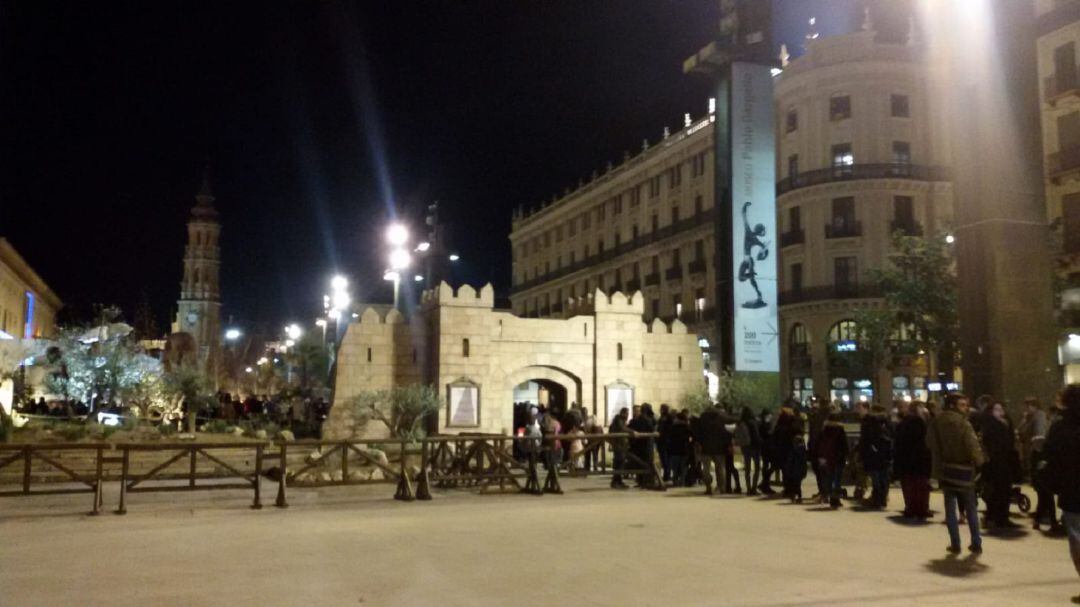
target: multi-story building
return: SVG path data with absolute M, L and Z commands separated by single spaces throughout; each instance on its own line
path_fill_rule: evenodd
M 943 135 L 942 112 L 932 104 L 933 74 L 925 48 L 909 36 L 882 36 L 871 27 L 855 33 L 808 41 L 806 53 L 786 66 L 775 82 L 778 178 L 779 286 L 781 293 L 781 381 L 801 400 L 815 394 L 847 402 L 871 398 L 874 378 L 896 396 L 923 396 L 929 367 L 925 355 L 898 342 L 891 370 L 875 372 L 860 345 L 854 315 L 859 308 L 880 305 L 881 299 L 868 282 L 868 272 L 885 264 L 893 232 L 933 235 L 947 231 L 952 211 L 952 188 L 948 180 L 949 150 Z
M 682 130 L 665 136 L 651 147 L 646 141 L 641 152 L 559 199 L 535 209 L 515 212 L 511 236 L 513 263 L 512 309 L 518 316 L 562 318 L 589 313 L 595 292 L 643 292 L 645 319 L 681 320 L 703 339 L 714 340 L 714 195 L 712 115 L 694 121 L 687 116 Z
M 0 237 L 0 339 L 53 337 L 56 329 L 56 316 L 62 305 L 61 301 L 44 281 L 18 253 L 8 240 Z
M 1059 344 L 1060 362 L 1065 368 L 1065 381 L 1070 383 L 1080 381 L 1080 72 L 1077 65 L 1077 48 L 1080 44 L 1080 0 L 1037 0 L 1035 4 L 1037 19 L 1037 48 L 1039 80 L 1041 84 L 1041 116 L 1044 153 L 1046 204 L 1047 216 L 1056 234 L 1057 274 L 1060 298 L 1059 307 Z

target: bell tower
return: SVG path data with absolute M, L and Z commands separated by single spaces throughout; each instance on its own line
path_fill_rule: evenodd
M 218 242 L 220 231 L 217 212 L 213 204 L 215 199 L 211 191 L 208 166 L 204 172 L 202 184 L 187 224 L 188 239 L 183 261 L 183 276 L 177 316 L 172 331 L 190 334 L 194 340 L 199 363 L 214 378 L 221 338 L 219 277 L 220 253 Z

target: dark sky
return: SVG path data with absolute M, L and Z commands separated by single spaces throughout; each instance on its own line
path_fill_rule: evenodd
M 162 327 L 171 319 L 179 287 L 186 221 L 207 156 L 223 225 L 222 285 L 225 314 L 244 324 L 311 319 L 319 310 L 328 279 L 337 270 L 352 277 L 354 298 L 389 300 L 388 285 L 380 279 L 385 249 L 378 235 L 392 205 L 418 222 L 424 205 L 437 198 L 462 256 L 461 277 L 477 284 L 491 280 L 503 297 L 509 285 L 511 211 L 519 204 L 533 205 L 640 147 L 643 137 L 655 142 L 665 126 L 679 127 L 683 113 L 703 114 L 708 96 L 706 84 L 681 74 L 681 62 L 709 40 L 717 24 L 718 0 L 537 0 L 334 2 L 53 2 L 33 1 L 0 3 L 4 156 L 0 192 L 0 235 L 6 236 L 79 316 L 92 303 L 119 303 L 129 316 L 145 294 Z M 851 0 L 781 0 L 780 38 L 801 38 L 808 15 L 817 10 L 822 31 L 849 27 Z

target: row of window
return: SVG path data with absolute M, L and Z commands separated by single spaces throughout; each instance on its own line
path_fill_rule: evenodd
M 705 253 L 706 249 L 705 240 L 699 239 L 694 242 L 694 263 L 703 264 L 706 257 Z M 670 260 L 670 269 L 677 269 L 681 275 L 682 261 L 681 248 L 674 248 L 667 255 Z M 538 265 L 534 266 L 531 278 L 537 278 L 547 276 L 552 273 L 553 269 L 550 262 L 546 261 L 543 266 Z M 651 259 L 651 273 L 659 275 L 660 270 L 660 255 L 653 255 Z M 633 280 L 640 279 L 641 262 L 633 262 L 632 271 Z M 622 268 L 615 268 L 615 285 L 622 285 Z M 561 271 L 563 266 L 563 257 L 558 254 L 554 268 L 555 272 Z M 569 257 L 569 265 L 573 266 L 576 262 L 575 252 L 571 251 Z M 604 253 L 604 240 L 600 239 L 598 249 L 598 254 Z M 523 278 L 524 283 L 530 280 L 529 271 L 526 267 Z M 588 259 L 589 247 L 586 243 L 584 259 Z M 599 288 L 603 288 L 602 274 L 598 282 Z M 584 292 L 588 292 L 588 281 Z M 616 248 L 620 243 L 616 238 Z
M 838 121 L 852 118 L 852 104 L 850 95 L 838 94 L 830 97 L 828 116 L 829 121 Z M 910 118 L 910 105 L 909 96 L 902 94 L 890 94 L 890 112 L 892 117 L 901 118 Z M 792 108 L 787 111 L 785 122 L 785 133 L 790 133 L 799 130 L 799 113 L 797 109 Z
M 826 228 L 826 237 L 845 237 L 861 235 L 861 226 L 856 218 L 854 197 L 840 197 L 832 199 L 830 220 Z M 918 232 L 920 228 L 915 220 L 914 199 L 910 196 L 893 196 L 893 217 L 890 231 L 900 230 L 910 233 Z M 787 232 L 784 239 L 784 244 L 798 244 L 803 242 L 803 225 L 801 207 L 796 205 L 787 209 Z
M 523 244 L 519 250 L 519 256 L 523 257 L 530 252 L 535 253 L 550 246 L 552 242 L 560 242 L 565 235 L 573 237 L 579 229 L 583 231 L 590 229 L 594 219 L 598 227 L 603 225 L 609 216 L 613 217 L 622 213 L 624 199 L 631 209 L 637 207 L 640 203 L 642 192 L 647 188 L 649 197 L 654 198 L 660 195 L 665 180 L 670 191 L 679 188 L 683 180 L 683 163 L 679 163 L 621 193 L 615 195 L 592 208 L 560 225 L 556 226 L 533 238 L 530 242 Z M 696 154 L 688 161 L 690 177 L 695 179 L 705 176 L 707 150 Z M 701 196 L 696 196 L 695 205 L 700 205 Z
M 703 321 L 708 307 L 708 299 L 704 288 L 694 289 L 690 310 L 686 308 L 682 292 L 671 294 L 668 302 L 670 306 L 665 314 L 663 308 L 663 302 L 660 297 L 654 297 L 650 299 L 646 312 L 646 319 L 650 321 L 655 318 L 675 318 L 686 321 Z M 563 291 L 560 287 L 553 292 L 533 297 L 531 304 L 523 311 L 525 316 L 540 316 L 557 315 L 562 312 L 563 298 Z M 571 285 L 568 290 L 570 299 L 575 297 L 576 290 L 575 285 Z M 586 279 L 584 293 L 588 293 L 589 283 Z M 600 276 L 598 283 L 603 282 Z M 602 286 L 597 287 L 604 291 Z
M 827 343 L 832 345 L 853 342 L 857 342 L 860 338 L 860 330 L 855 320 L 851 319 L 843 319 L 833 324 L 827 335 Z M 788 348 L 793 356 L 808 355 L 811 338 L 807 329 L 803 323 L 795 323 L 789 331 Z M 904 324 L 894 330 L 890 337 L 890 341 L 896 343 L 906 343 L 914 341 L 917 337 L 914 325 Z
M 842 173 L 846 171 L 853 171 L 856 158 L 851 143 L 841 143 L 830 146 L 831 168 Z M 906 166 L 912 164 L 911 143 L 904 141 L 892 141 L 891 163 L 895 165 Z M 797 178 L 800 173 L 800 158 L 798 154 L 790 154 L 787 160 L 787 178 Z

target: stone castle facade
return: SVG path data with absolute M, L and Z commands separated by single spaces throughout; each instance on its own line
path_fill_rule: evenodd
M 649 402 L 657 408 L 660 403 L 678 404 L 683 395 L 704 387 L 703 361 L 696 336 L 679 320 L 643 322 L 644 300 L 640 293 L 606 295 L 597 290 L 576 302 L 577 315 L 563 319 L 522 318 L 509 311 L 494 309 L 494 292 L 490 284 L 477 291 L 467 284 L 455 290 L 444 282 L 424 294 L 416 312 L 408 320 L 394 308 L 381 314 L 374 306 L 364 309 L 358 321 L 350 324 L 340 346 L 335 382 L 334 406 L 324 429 L 326 438 L 352 437 L 355 426 L 345 401 L 364 390 L 386 389 L 419 382 L 437 386 L 445 401 L 437 423 L 439 433 L 479 432 L 510 435 L 514 427 L 515 387 L 537 381 L 561 393 L 566 405 L 580 404 L 606 425 L 618 407 Z M 373 436 L 384 429 L 371 423 L 363 434 Z

